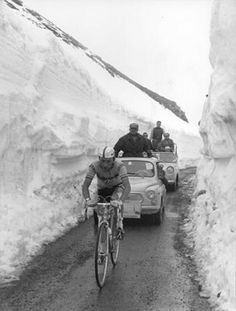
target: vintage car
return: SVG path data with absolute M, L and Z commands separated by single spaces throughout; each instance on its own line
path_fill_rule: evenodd
M 170 190 L 174 191 L 177 189 L 179 181 L 179 172 L 178 161 L 177 148 L 175 144 L 175 148 L 173 152 L 158 152 L 153 152 L 153 155 L 163 167 L 163 168 L 165 172 L 165 176 L 168 182 L 167 186 Z
M 124 218 L 141 218 L 142 215 L 150 215 L 150 216 L 155 224 L 161 224 L 163 219 L 164 208 L 166 200 L 166 191 L 165 187 L 161 181 L 158 176 L 158 160 L 155 158 L 148 158 L 129 157 L 125 158 L 119 158 L 124 164 L 126 166 L 131 186 L 131 191 L 128 198 L 124 203 Z

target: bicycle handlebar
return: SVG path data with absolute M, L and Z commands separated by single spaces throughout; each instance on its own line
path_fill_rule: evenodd
M 106 206 L 110 206 L 108 205 L 115 206 L 111 204 L 112 202 L 113 201 L 109 202 L 103 202 L 105 203 L 101 202 L 93 202 L 92 204 L 88 204 L 86 201 L 86 206 L 89 207 L 96 207 L 98 205 L 103 206 L 101 205 Z
M 98 204 L 102 203 L 103 204 L 111 204 L 108 202 L 113 200 L 111 200 L 112 198 L 112 196 L 108 196 L 104 197 L 101 195 L 97 195 L 97 197 L 98 197 L 96 201 L 92 202 L 92 204 L 87 204 L 87 203 L 86 201 L 86 205 L 90 207 L 94 207 Z

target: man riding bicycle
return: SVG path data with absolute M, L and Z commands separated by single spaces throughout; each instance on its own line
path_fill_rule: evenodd
M 103 148 L 99 154 L 99 160 L 94 162 L 90 164 L 82 188 L 82 192 L 85 199 L 88 205 L 92 204 L 89 189 L 89 187 L 95 175 L 97 176 L 97 192 L 101 203 L 101 197 L 105 198 L 109 196 L 114 205 L 118 206 L 121 205 L 122 207 L 120 222 L 118 225 L 118 227 L 122 234 L 124 233 L 123 226 L 123 202 L 127 197 L 131 189 L 128 177 L 126 168 L 124 164 L 115 158 L 115 150 L 111 147 L 105 146 L 107 147 Z

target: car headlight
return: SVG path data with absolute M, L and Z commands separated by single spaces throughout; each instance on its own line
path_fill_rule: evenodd
M 174 173 L 174 168 L 172 166 L 168 166 L 166 170 L 166 172 L 170 174 Z
M 145 192 L 146 196 L 151 202 L 152 205 L 156 205 L 158 201 L 158 196 L 160 193 L 158 189 L 158 188 L 155 187 L 154 189 L 153 186 L 150 190 L 150 188 L 147 188 Z
M 149 198 L 147 199 L 154 200 L 156 196 L 155 191 L 151 190 L 149 190 L 146 192 L 146 196 Z

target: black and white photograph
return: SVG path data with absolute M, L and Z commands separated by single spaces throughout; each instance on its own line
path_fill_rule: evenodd
M 0 0 L 0 311 L 236 311 L 236 0 Z

